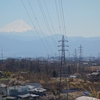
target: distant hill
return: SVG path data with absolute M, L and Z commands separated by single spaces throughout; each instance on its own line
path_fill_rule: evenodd
M 62 36 L 63 35 L 59 35 L 47 36 L 39 38 L 38 36 L 26 36 L 14 35 L 14 34 L 12 35 L 0 34 L 0 46 L 1 50 L 3 47 L 4 56 L 11 57 L 26 57 L 43 56 L 47 56 L 47 54 L 52 55 L 53 55 L 52 52 L 56 53 L 58 56 L 58 49 L 62 49 L 57 47 L 59 46 L 58 45 L 62 44 L 57 40 L 61 40 Z M 100 51 L 100 47 L 99 45 L 100 41 L 100 37 L 92 37 L 88 38 L 80 37 L 66 37 L 64 38 L 68 39 L 68 43 L 65 44 L 68 45 L 69 45 L 67 55 L 74 56 L 74 52 L 76 52 L 73 50 L 77 49 L 77 53 L 79 51 L 78 49 L 80 48 L 77 48 L 81 45 L 83 48 L 83 56 L 97 56 Z M 70 55 L 69 53 L 70 51 Z

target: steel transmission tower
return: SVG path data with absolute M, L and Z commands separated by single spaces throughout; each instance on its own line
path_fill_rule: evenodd
M 79 60 L 82 61 L 82 48 L 83 48 L 80 44 L 79 49 L 79 54 L 80 52 L 79 56 Z
M 82 52 L 83 48 L 80 44 L 79 49 L 79 71 L 82 77 L 83 71 L 83 69 L 82 66 L 83 68 L 82 63 Z
M 65 51 L 69 51 L 64 48 L 69 46 L 65 45 L 65 42 L 69 42 L 68 41 L 64 39 L 64 34 L 62 37 L 62 40 L 58 41 L 63 43 L 57 47 L 62 47 L 60 48 L 62 49 L 57 51 L 61 51 L 61 61 L 60 74 L 60 79 L 59 92 L 59 100 L 60 100 L 60 93 L 62 89 L 61 87 L 62 87 L 61 81 L 62 83 L 62 77 L 66 77 L 67 75 L 67 69 L 65 65 L 66 65 L 65 56 Z M 67 93 L 67 100 L 68 100 L 68 91 Z M 68 88 L 68 81 L 67 83 L 67 90 Z
M 77 65 L 77 50 L 75 49 L 74 61 L 74 65 L 76 69 L 77 73 L 78 72 Z

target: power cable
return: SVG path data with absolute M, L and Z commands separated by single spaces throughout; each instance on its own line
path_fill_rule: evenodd
M 49 47 L 49 49 L 53 52 L 48 42 L 43 33 L 43 31 L 41 27 L 40 26 L 38 19 L 37 19 L 32 7 L 30 1 L 28 0 L 28 2 L 32 11 L 32 12 L 37 23 L 41 32 L 42 32 L 42 34 L 44 37 L 46 42 Z
M 57 1 L 55 0 L 56 9 L 58 20 L 58 25 L 60 32 L 61 35 L 61 30 L 60 21 L 59 14 L 58 10 Z
M 47 12 L 51 25 L 54 32 L 55 33 L 56 33 L 53 25 L 51 19 L 48 9 L 47 5 L 45 0 L 44 1 L 44 2 Z M 57 36 L 55 34 L 55 38 L 58 40 Z M 56 42 L 57 42 L 57 41 L 56 40 Z
M 52 33 L 48 22 L 43 9 L 42 5 L 40 0 L 36 0 L 38 1 L 38 4 L 42 14 L 44 20 L 49 33 L 52 35 Z M 52 38 L 53 43 L 55 46 L 56 48 L 56 45 L 54 39 Z
M 63 21 L 65 32 L 66 35 L 66 28 L 64 15 L 63 6 L 62 0 L 61 0 L 62 12 Z
M 47 52 L 48 54 L 48 51 L 41 38 L 36 28 L 35 27 L 31 18 L 25 5 L 23 1 L 24 0 L 21 0 L 24 7 L 30 20 L 33 26 L 36 31 L 36 32 L 38 35 L 43 45 Z
M 61 24 L 61 33 L 63 34 L 64 33 L 63 30 L 64 30 L 63 27 L 63 20 L 62 13 L 61 4 L 60 0 L 59 1 L 59 8 L 60 12 L 59 12 L 61 16 L 60 18 Z

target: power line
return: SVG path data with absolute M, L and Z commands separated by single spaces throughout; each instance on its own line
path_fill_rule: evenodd
M 61 18 L 61 22 L 62 26 L 61 28 L 62 30 L 62 34 L 63 32 L 66 36 L 67 35 L 66 32 L 66 28 L 64 15 L 63 6 L 62 0 L 59 0 L 59 6 Z
M 44 1 L 44 2 L 47 12 L 51 25 L 54 32 L 55 33 L 56 33 L 53 25 L 51 19 L 48 9 L 47 5 L 45 0 Z M 58 40 L 57 36 L 55 35 L 57 40 Z
M 57 11 L 58 27 L 61 34 L 61 21 L 60 21 L 60 16 L 59 15 L 62 15 L 61 13 L 61 5 L 59 0 L 59 8 L 60 8 L 60 14 L 59 14 L 59 11 L 58 11 L 58 4 L 57 1 L 55 0 L 56 13 Z M 73 46 L 71 46 L 71 44 L 69 43 L 71 48 L 72 49 L 74 50 Z M 64 19 L 64 11 L 63 11 L 63 19 Z M 66 25 L 65 25 L 65 32 L 66 32 Z M 68 40 L 68 37 L 67 37 L 67 40 Z M 62 3 L 63 4 L 63 3 Z M 62 6 L 63 6 L 63 5 Z
M 42 32 L 42 36 L 43 35 L 48 46 L 52 53 L 53 53 L 53 52 L 48 42 L 43 33 L 42 28 L 41 28 L 37 18 L 36 17 L 36 16 L 31 5 L 30 1 L 28 0 L 28 2 L 32 11 L 32 12 L 37 23 L 41 32 Z
M 65 35 L 66 33 L 66 28 L 64 15 L 63 6 L 62 0 L 61 0 L 62 12 L 63 22 L 64 26 L 63 26 L 65 30 Z
M 48 51 L 41 38 L 36 28 L 35 27 L 31 18 L 25 5 L 23 1 L 24 0 L 21 0 L 24 7 L 30 20 L 33 26 L 36 31 L 36 32 L 38 35 L 44 47 L 48 54 Z
M 63 16 L 62 12 L 61 1 L 59 0 L 59 5 L 61 18 L 62 29 L 62 33 L 66 34 L 64 33 L 64 29 L 63 25 L 64 27 L 63 22 Z
M 55 1 L 56 9 L 58 20 L 58 26 L 61 34 L 61 32 L 60 20 L 59 15 L 58 8 L 56 0 Z
M 63 23 L 62 15 L 61 4 L 60 0 L 59 1 L 59 6 L 60 12 L 61 18 L 60 16 L 61 24 L 62 24 L 61 27 L 61 32 L 64 33 L 62 28 L 64 27 L 62 27 L 63 25 L 62 21 Z
M 36 0 L 38 1 L 38 4 L 42 14 L 44 20 L 49 33 L 52 35 L 52 33 L 48 22 L 45 14 L 40 0 Z M 56 45 L 54 39 L 52 38 L 53 43 L 55 46 L 56 48 Z
M 60 12 L 62 23 L 64 27 L 65 32 L 64 30 L 64 32 L 67 37 L 66 27 L 64 14 L 63 5 L 63 4 L 62 0 L 61 1 L 60 3 L 60 0 L 59 1 L 59 6 Z M 61 28 L 60 22 L 61 24 L 60 20 L 58 8 L 57 3 L 57 1 L 55 0 L 56 10 L 58 19 L 58 23 L 60 31 L 61 34 L 61 30 L 62 26 Z M 70 48 L 75 49 L 73 47 Z M 68 36 L 67 39 L 68 41 Z M 63 30 L 64 29 L 62 29 L 62 30 Z M 71 47 L 71 44 L 70 45 Z

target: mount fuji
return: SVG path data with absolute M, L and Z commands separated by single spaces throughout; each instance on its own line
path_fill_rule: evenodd
M 9 24 L 8 24 L 5 26 L 1 28 L 0 29 L 0 36 L 4 36 L 15 39 L 20 40 L 33 40 L 39 37 L 40 35 L 40 37 L 47 36 L 47 34 L 43 33 L 42 35 L 40 31 L 39 30 L 37 35 L 37 31 L 31 26 L 24 21 L 22 20 L 16 20 L 14 21 Z
M 32 29 L 34 28 L 25 22 L 26 21 L 21 20 L 17 20 L 1 28 L 0 29 L 0 49 L 2 50 L 3 47 L 3 52 L 4 56 L 11 57 L 33 57 L 37 55 L 38 56 L 47 56 L 47 54 L 51 54 L 57 52 L 58 54 L 58 50 L 57 46 L 59 45 L 58 41 L 59 40 L 61 40 L 62 36 L 61 34 L 57 34 L 50 36 L 45 33 L 43 36 L 41 31 L 38 31 L 38 34 L 37 34 L 36 30 Z M 87 38 L 81 37 L 68 37 L 68 43 L 69 47 L 68 49 L 70 52 L 70 54 L 75 52 L 74 49 L 80 49 L 78 48 L 81 44 L 82 45 L 84 53 L 83 55 L 87 56 L 98 55 L 96 54 L 100 53 L 100 37 L 91 37 Z M 58 38 L 57 42 L 55 38 L 55 40 L 58 44 L 54 44 L 52 40 L 54 40 L 55 37 L 59 37 Z M 45 39 L 46 37 L 46 41 Z M 47 47 L 47 51 L 46 49 Z M 52 48 L 52 52 L 51 50 Z M 1 59 L 1 55 L 0 57 Z M 39 37 L 38 35 L 39 34 Z
M 31 30 L 32 30 L 34 29 L 22 20 L 16 20 L 7 25 L 1 28 L 0 27 L 0 32 L 8 32 L 6 33 L 15 32 L 25 32 Z

